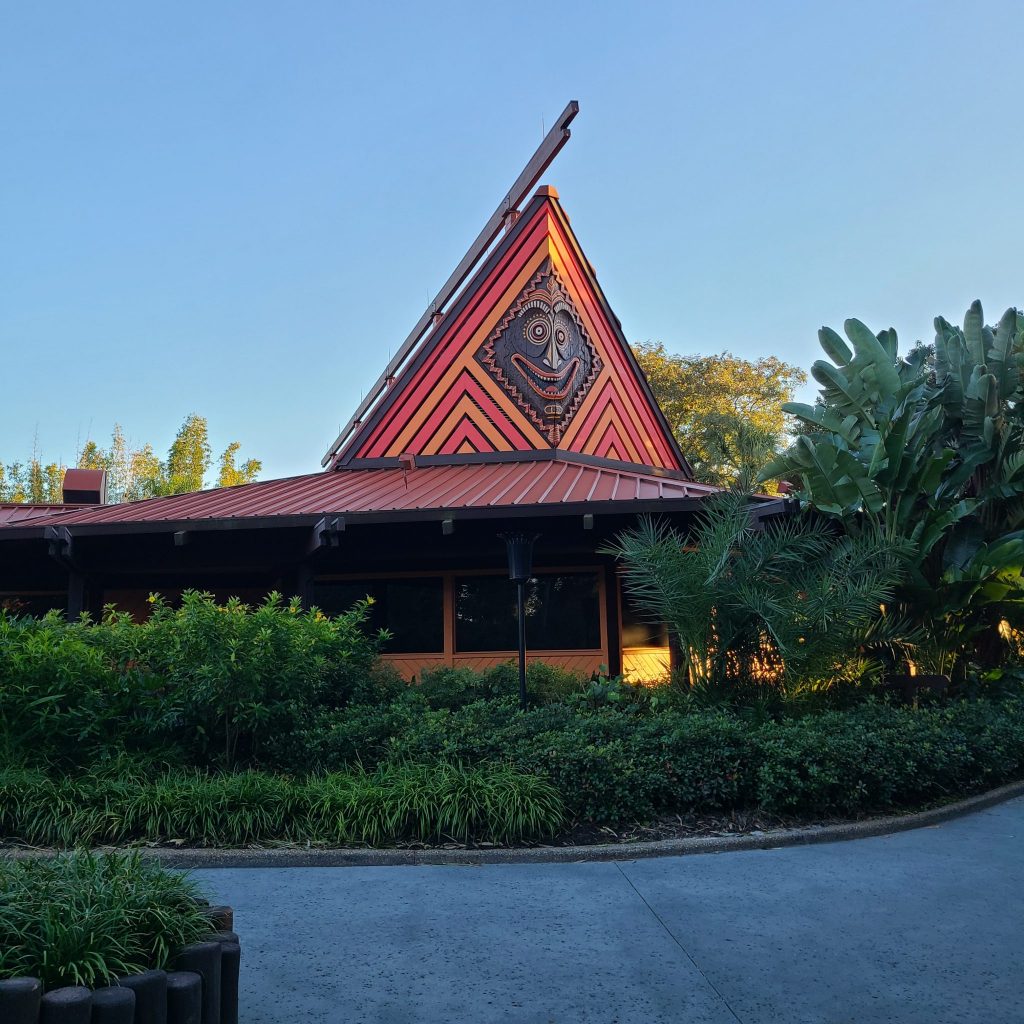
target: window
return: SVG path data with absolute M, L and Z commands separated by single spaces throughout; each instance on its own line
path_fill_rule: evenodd
M 528 650 L 595 650 L 601 647 L 600 624 L 600 591 L 597 573 L 572 573 L 568 574 L 543 574 L 529 580 L 526 587 L 526 616 L 527 644 Z M 510 651 L 517 649 L 517 587 L 505 576 L 463 576 L 455 579 L 456 650 L 460 652 Z
M 623 648 L 643 648 L 647 647 L 666 648 L 670 645 L 667 624 L 652 621 L 634 607 L 628 594 L 624 593 L 622 601 L 622 627 L 621 632 Z
M 370 610 L 369 627 L 373 630 L 386 627 L 393 635 L 383 649 L 389 653 L 429 653 L 442 652 L 444 648 L 443 584 L 439 577 L 322 582 L 313 586 L 313 603 L 327 614 L 336 615 L 348 610 L 353 604 L 369 595 L 376 601 Z

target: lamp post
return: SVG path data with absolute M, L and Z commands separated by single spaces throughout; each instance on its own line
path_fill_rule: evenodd
M 517 584 L 519 680 L 519 694 L 521 707 L 525 709 L 527 705 L 526 676 L 526 632 L 525 609 L 525 586 L 532 573 L 532 557 L 534 544 L 539 535 L 535 533 L 511 532 L 498 535 L 506 542 L 510 580 Z

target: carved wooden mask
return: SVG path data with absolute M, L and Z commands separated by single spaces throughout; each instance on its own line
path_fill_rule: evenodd
M 477 354 L 477 359 L 546 436 L 551 445 L 557 444 L 602 367 L 601 361 L 575 308 L 550 264 L 547 260 L 502 319 Z

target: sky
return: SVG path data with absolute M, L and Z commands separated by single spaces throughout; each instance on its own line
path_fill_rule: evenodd
M 26 458 L 36 444 L 45 458 L 70 462 L 88 437 L 104 442 L 118 421 L 130 439 L 165 451 L 186 414 L 205 414 L 217 450 L 233 440 L 264 463 L 263 478 L 315 471 L 329 444 L 447 277 L 568 100 L 581 102 L 570 141 L 547 173 L 630 341 L 658 340 L 677 352 L 775 355 L 807 369 L 818 356 L 817 329 L 855 315 L 876 330 L 894 326 L 905 344 L 932 337 L 934 315 L 959 321 L 971 300 L 981 298 L 989 322 L 1024 299 L 1024 136 L 1022 132 L 1024 6 L 1017 2 L 868 2 L 474 3 L 224 2 L 31 4 L 0 0 L 0 461 Z

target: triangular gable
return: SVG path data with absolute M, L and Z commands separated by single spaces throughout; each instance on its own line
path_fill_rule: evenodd
M 552 187 L 541 188 L 429 337 L 421 343 L 395 381 L 356 430 L 334 462 L 335 467 L 396 458 L 407 453 L 436 457 L 559 451 L 689 473 L 689 469 L 577 241 Z

